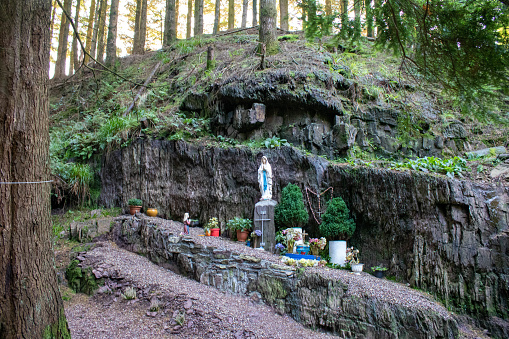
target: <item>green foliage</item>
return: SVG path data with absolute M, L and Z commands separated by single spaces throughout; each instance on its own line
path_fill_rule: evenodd
M 295 34 L 288 34 L 278 37 L 279 42 L 280 41 L 286 41 L 291 42 L 298 41 L 299 39 L 299 35 Z
M 122 295 L 123 299 L 127 300 L 131 300 L 136 299 L 137 293 L 136 294 L 136 289 L 132 287 L 127 287 Z
M 238 231 L 236 230 L 245 231 L 250 230 L 252 227 L 252 221 L 253 220 L 236 217 L 227 222 L 226 228 L 232 231 Z
M 77 260 L 72 260 L 66 270 L 65 276 L 68 281 L 70 287 L 76 292 L 82 292 L 92 296 L 94 290 L 97 289 L 97 284 L 93 275 L 90 269 L 83 269 L 80 267 L 78 267 L 79 261 Z
M 316 3 L 316 0 L 301 0 L 303 1 L 298 1 L 298 5 L 306 15 L 304 15 L 302 19 L 305 36 L 308 41 L 313 42 L 316 38 L 320 39 L 324 36 L 330 35 L 332 28 L 332 24 L 337 15 L 326 15 L 325 11 L 322 5 Z
M 463 177 L 462 172 L 467 171 L 466 160 L 460 157 L 456 157 L 449 159 L 442 159 L 435 157 L 426 157 L 413 160 L 408 160 L 405 162 L 391 163 L 391 169 L 397 169 L 406 168 L 419 171 L 426 172 L 431 172 L 445 174 L 449 177 L 454 178 L 456 174 L 460 177 Z
M 142 206 L 142 202 L 143 203 L 141 199 L 137 199 L 133 198 L 134 199 L 129 199 L 128 201 L 128 205 L 133 206 Z
M 283 190 L 279 204 L 275 207 L 274 220 L 279 230 L 294 227 L 299 227 L 308 221 L 309 217 L 307 209 L 305 208 L 303 196 L 300 188 L 296 185 L 289 183 Z
M 356 227 L 354 220 L 350 216 L 349 210 L 345 203 L 341 197 L 337 197 L 332 199 L 327 205 L 326 211 L 322 217 L 322 222 L 319 227 L 321 235 L 327 238 L 329 241 L 334 240 L 346 240 L 352 236 Z
M 371 269 L 373 272 L 378 271 L 387 271 L 388 269 L 389 268 L 382 266 L 384 265 L 379 265 L 381 266 L 375 266 L 371 267 Z
M 279 137 L 275 136 L 271 137 L 273 138 L 267 138 L 264 142 L 265 147 L 271 149 L 283 146 L 290 146 L 286 139 L 280 139 Z

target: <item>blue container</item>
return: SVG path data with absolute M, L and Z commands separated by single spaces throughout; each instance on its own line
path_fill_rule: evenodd
M 320 257 L 316 257 L 313 255 L 308 255 L 292 254 L 288 254 L 288 253 L 284 255 L 286 256 L 293 259 L 298 260 L 303 259 L 307 259 L 320 260 Z
M 303 245 L 297 245 L 296 249 L 296 253 L 302 255 L 308 255 L 310 248 L 309 246 Z

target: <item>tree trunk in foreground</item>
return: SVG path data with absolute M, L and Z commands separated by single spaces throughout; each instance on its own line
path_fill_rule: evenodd
M 29 182 L 49 180 L 49 132 L 48 69 L 49 61 L 51 0 L 26 0 L 22 1 L 2 1 L 0 13 L 0 116 L 0 182 Z M 70 338 L 55 271 L 53 266 L 54 258 L 51 241 L 50 200 L 50 183 L 23 184 L 0 184 L 0 338 Z
M 276 22 L 277 24 L 277 17 L 276 0 L 260 0 L 260 20 L 259 37 L 259 41 L 266 46 L 266 51 L 268 55 L 275 54 L 279 51 L 279 46 L 276 33 L 277 31 Z

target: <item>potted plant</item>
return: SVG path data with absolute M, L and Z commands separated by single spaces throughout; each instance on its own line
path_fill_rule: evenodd
M 251 228 L 252 222 L 250 219 L 246 219 L 238 217 L 234 217 L 236 218 L 229 220 L 226 226 L 226 228 L 233 232 L 234 231 L 238 232 L 237 233 L 237 240 L 242 242 L 246 241 L 249 235 L 249 231 Z
M 324 249 L 326 246 L 327 242 L 326 238 L 322 237 L 320 239 L 316 238 L 311 238 L 309 241 L 312 254 L 316 257 L 319 255 L 319 251 Z
M 280 202 L 279 202 L 274 211 L 274 220 L 279 230 L 286 228 L 302 227 L 302 225 L 308 222 L 309 217 L 307 209 L 305 207 L 303 196 L 300 188 L 296 185 L 289 183 L 282 191 Z
M 350 265 L 352 271 L 358 273 L 362 272 L 364 264 L 360 264 L 359 261 L 358 254 L 359 256 L 359 250 L 355 249 L 353 248 L 355 247 L 351 247 L 347 249 L 346 254 L 346 260 Z
M 130 199 L 128 200 L 129 210 L 130 214 L 133 215 L 136 213 L 140 212 L 142 207 L 142 200 L 140 199 Z
M 253 240 L 253 246 L 254 248 L 258 248 L 260 243 L 259 241 L 262 235 L 262 234 L 261 230 L 253 230 L 250 235 L 252 240 Z
M 320 229 L 320 233 L 326 237 L 329 241 L 329 255 L 331 259 L 330 262 L 334 264 L 344 265 L 346 260 L 346 240 L 353 235 L 356 227 L 354 220 L 350 218 L 348 209 L 345 203 L 341 197 L 337 197 L 332 199 L 328 204 L 325 212 L 322 217 L 322 222 L 319 227 Z
M 219 232 L 220 230 L 218 226 L 218 221 L 217 217 L 214 217 L 210 218 L 208 223 L 205 228 L 210 230 L 210 235 L 218 237 L 219 236 Z
M 384 265 L 377 266 L 379 265 L 371 267 L 371 269 L 374 273 L 374 276 L 378 278 L 383 278 L 384 274 L 384 272 L 388 270 L 388 268 L 383 266 Z

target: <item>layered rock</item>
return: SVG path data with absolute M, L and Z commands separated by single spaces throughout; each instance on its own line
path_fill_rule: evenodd
M 263 151 L 272 165 L 274 176 L 273 198 L 278 201 L 282 188 L 289 182 L 318 191 L 333 187 L 335 196 L 342 196 L 357 222 L 357 230 L 350 242 L 359 248 L 365 267 L 383 263 L 390 267 L 388 274 L 418 287 L 436 294 L 447 304 L 483 320 L 493 316 L 508 319 L 509 281 L 509 227 L 509 188 L 505 186 L 492 186 L 407 171 L 403 172 L 381 169 L 334 165 L 319 157 L 308 157 L 289 147 Z M 211 217 L 218 217 L 223 227 L 226 221 L 236 216 L 250 216 L 259 197 L 256 172 L 262 153 L 246 148 L 216 148 L 180 142 L 139 140 L 128 147 L 106 154 L 103 161 L 101 201 L 108 206 L 126 206 L 129 198 L 141 198 L 148 205 L 157 207 L 163 216 L 181 219 L 185 211 L 205 222 Z M 317 230 L 310 219 L 311 234 Z

